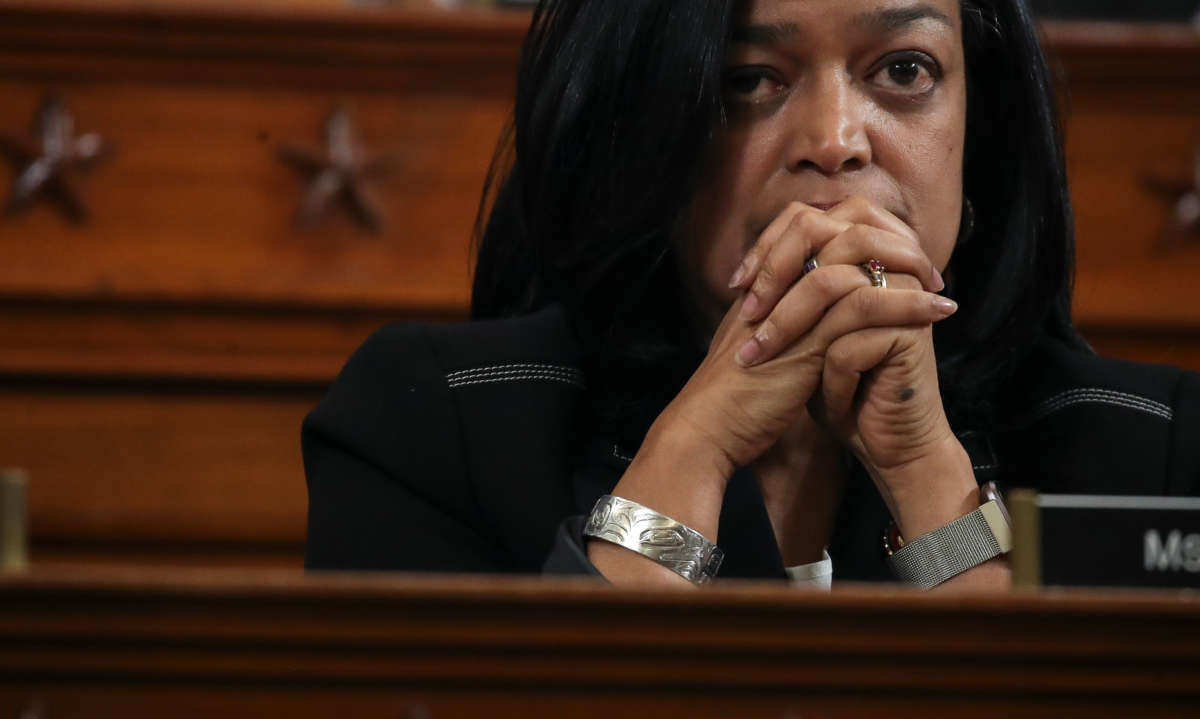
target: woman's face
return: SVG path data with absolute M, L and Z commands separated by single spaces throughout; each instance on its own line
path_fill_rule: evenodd
M 719 129 L 705 162 L 707 168 L 679 238 L 682 269 L 694 306 L 703 322 L 714 328 L 737 294 L 726 286 L 739 262 L 772 220 L 794 200 L 825 209 L 857 194 L 892 212 L 916 231 L 929 258 L 943 270 L 953 250 L 961 217 L 963 152 L 966 110 L 965 66 L 958 0 L 747 0 L 734 18 L 723 91 L 728 125 Z

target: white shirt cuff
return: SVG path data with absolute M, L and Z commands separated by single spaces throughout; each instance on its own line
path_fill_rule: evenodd
M 786 573 L 793 584 L 826 590 L 831 590 L 832 574 L 832 561 L 827 551 L 823 550 L 823 558 L 819 561 L 786 568 Z

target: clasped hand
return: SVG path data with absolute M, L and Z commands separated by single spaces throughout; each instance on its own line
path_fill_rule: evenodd
M 861 198 L 851 198 L 826 212 L 798 203 L 791 204 L 765 229 L 732 278 L 729 287 L 743 291 L 716 331 L 704 361 L 658 422 L 684 422 L 718 453 L 730 469 L 751 464 L 767 452 L 806 413 L 859 457 L 902 527 L 922 528 L 921 509 L 905 510 L 939 488 L 949 494 L 948 506 L 959 506 L 974 484 L 968 459 L 950 429 L 940 398 L 931 325 L 954 314 L 957 304 L 935 293 L 945 286 L 914 231 L 894 215 Z M 887 288 L 875 287 L 862 266 L 873 258 L 887 267 Z M 817 269 L 804 271 L 809 258 L 816 258 Z

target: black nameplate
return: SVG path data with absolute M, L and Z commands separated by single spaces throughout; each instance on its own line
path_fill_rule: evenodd
M 1017 584 L 1055 586 L 1166 587 L 1200 587 L 1200 498 L 1043 495 L 1019 490 L 1013 492 L 1011 505 L 1014 525 L 1013 577 Z

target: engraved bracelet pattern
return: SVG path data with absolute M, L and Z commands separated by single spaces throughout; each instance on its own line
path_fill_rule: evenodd
M 724 552 L 698 532 L 668 517 L 635 502 L 604 494 L 597 501 L 584 527 L 583 534 L 619 545 L 643 555 L 668 568 L 695 584 L 704 584 L 715 576 L 723 559 Z
M 929 589 L 957 575 L 1002 553 L 1002 549 L 996 539 L 981 510 L 976 510 L 940 528 L 913 540 L 886 558 L 897 578 L 916 585 L 923 589 Z

